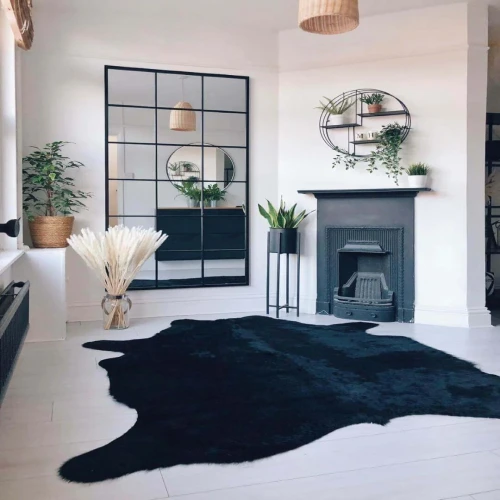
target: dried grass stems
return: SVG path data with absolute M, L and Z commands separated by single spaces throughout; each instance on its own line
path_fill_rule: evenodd
M 160 231 L 156 232 L 152 229 L 145 229 L 141 227 L 128 228 L 121 226 L 110 227 L 105 233 L 96 234 L 88 228 L 82 229 L 81 234 L 72 236 L 67 240 L 69 244 L 82 258 L 88 267 L 94 270 L 106 291 L 110 296 L 123 296 L 140 269 L 143 265 L 163 243 L 167 237 Z M 116 301 L 105 327 L 107 329 L 117 322 L 123 322 L 121 303 L 121 299 Z

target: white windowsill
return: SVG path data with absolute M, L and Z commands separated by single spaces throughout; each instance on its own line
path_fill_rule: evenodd
M 4 273 L 7 270 L 11 267 L 13 263 L 17 261 L 25 252 L 24 250 L 0 250 L 0 274 Z

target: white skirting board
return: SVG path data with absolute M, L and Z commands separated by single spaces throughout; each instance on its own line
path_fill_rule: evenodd
M 165 298 L 160 296 L 148 298 L 129 292 L 128 294 L 132 301 L 131 318 L 138 318 L 180 316 L 193 316 L 210 314 L 239 313 L 254 313 L 260 311 L 265 315 L 265 295 L 259 295 L 211 297 L 207 295 L 203 297 L 198 296 L 191 299 L 185 299 Z M 68 322 L 89 321 L 102 320 L 102 313 L 101 304 L 96 302 L 85 304 L 71 304 L 68 308 Z
M 438 309 L 430 307 L 420 306 L 416 306 L 415 311 L 415 324 L 423 324 L 443 326 L 456 327 L 476 328 L 485 327 L 491 327 L 491 315 L 489 311 L 486 307 L 482 308 L 454 309 Z
M 13 265 L 12 276 L 17 281 L 30 281 L 30 327 L 26 342 L 64 340 L 66 336 L 66 322 L 67 318 L 66 303 L 66 249 L 30 249 Z

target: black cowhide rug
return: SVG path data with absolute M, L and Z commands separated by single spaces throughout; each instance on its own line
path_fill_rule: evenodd
M 261 317 L 247 317 L 212 321 L 182 320 L 173 322 L 171 327 L 148 339 L 123 341 L 100 341 L 83 344 L 87 348 L 124 353 L 122 357 L 103 360 L 99 364 L 109 373 L 111 397 L 137 411 L 138 421 L 128 432 L 106 446 L 69 460 L 60 469 L 60 476 L 68 481 L 91 483 L 119 477 L 135 472 L 186 464 L 212 463 L 221 464 L 247 462 L 289 451 L 312 442 L 342 427 L 363 423 L 385 424 L 397 417 L 428 414 L 500 418 L 500 377 L 483 373 L 472 364 L 404 337 L 368 335 L 365 331 L 377 325 L 366 323 L 355 323 L 327 326 L 316 326 Z

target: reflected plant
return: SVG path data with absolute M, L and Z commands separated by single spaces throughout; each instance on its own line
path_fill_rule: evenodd
M 217 184 L 212 184 L 207 186 L 203 191 L 203 196 L 204 200 L 208 202 L 213 201 L 221 201 L 225 200 L 225 195 L 226 197 L 227 191 L 225 190 L 221 190 Z
M 179 192 L 179 196 L 184 196 L 196 202 L 201 202 L 201 189 L 197 186 L 198 182 L 198 177 L 190 177 L 186 180 L 182 180 L 180 184 L 174 184 L 175 189 Z

